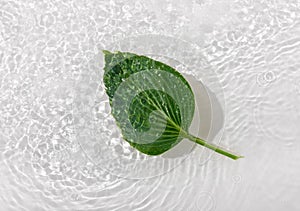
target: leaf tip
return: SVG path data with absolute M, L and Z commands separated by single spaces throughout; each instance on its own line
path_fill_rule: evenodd
M 102 50 L 102 52 L 105 56 L 106 55 L 112 54 L 110 51 L 106 50 Z

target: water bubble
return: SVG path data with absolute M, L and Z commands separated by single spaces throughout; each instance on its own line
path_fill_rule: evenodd
M 267 71 L 269 72 L 259 73 L 257 76 L 256 81 L 259 86 L 268 86 L 276 80 L 276 76 L 274 72 L 272 71 Z
M 211 193 L 209 192 L 200 192 L 200 193 L 196 195 L 198 195 L 196 203 L 197 211 L 214 211 L 216 206 L 216 203 Z
M 232 177 L 232 181 L 236 184 L 240 183 L 242 178 L 241 175 L 235 175 Z

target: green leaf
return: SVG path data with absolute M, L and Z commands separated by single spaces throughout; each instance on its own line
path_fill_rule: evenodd
M 160 155 L 173 147 L 185 138 L 204 146 L 233 159 L 237 159 L 241 157 L 217 146 L 208 143 L 203 140 L 187 133 L 193 118 L 195 106 L 194 95 L 190 86 L 183 76 L 173 68 L 165 64 L 147 57 L 125 52 L 113 52 L 103 51 L 105 58 L 104 76 L 103 80 L 106 88 L 106 92 L 109 97 L 112 114 L 122 132 L 123 138 L 133 147 L 143 153 L 150 155 Z

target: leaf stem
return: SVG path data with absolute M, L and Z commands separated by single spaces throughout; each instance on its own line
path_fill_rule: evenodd
M 194 142 L 207 148 L 213 150 L 218 153 L 228 157 L 234 160 L 236 160 L 240 158 L 242 158 L 245 156 L 241 156 L 229 151 L 229 150 L 223 148 L 219 146 L 209 143 L 208 143 L 202 139 L 199 138 L 188 133 L 184 131 L 182 131 L 181 134 L 182 137 L 185 138 L 189 139 L 189 140 Z

